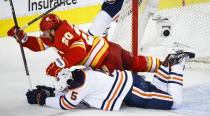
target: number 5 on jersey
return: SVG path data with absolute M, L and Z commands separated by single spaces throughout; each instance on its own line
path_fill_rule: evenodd
M 71 98 L 72 100 L 76 100 L 77 98 L 78 92 L 72 91 Z

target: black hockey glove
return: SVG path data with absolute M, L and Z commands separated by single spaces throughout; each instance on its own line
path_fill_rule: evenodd
M 41 90 L 45 92 L 47 95 L 47 97 L 54 97 L 55 96 L 54 92 L 55 88 L 48 87 L 43 85 L 39 85 L 35 87 L 38 89 L 36 90 Z
M 27 99 L 29 104 L 35 104 L 44 105 L 45 103 L 46 97 L 47 99 L 47 94 L 43 91 L 42 90 L 38 90 L 34 89 L 35 90 L 29 91 L 26 93 Z

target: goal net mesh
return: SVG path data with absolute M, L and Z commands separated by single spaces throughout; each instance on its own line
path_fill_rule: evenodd
M 138 54 L 148 56 L 155 56 L 163 60 L 168 54 L 173 53 L 178 50 L 189 51 L 196 53 L 196 58 L 188 62 L 186 66 L 188 68 L 193 68 L 206 69 L 210 70 L 210 23 L 210 0 L 138 0 L 138 25 Z M 132 30 L 133 30 L 132 21 L 133 16 L 132 13 L 132 0 L 125 0 L 117 22 L 114 28 L 114 32 L 111 36 L 111 40 L 119 44 L 128 51 L 132 52 L 133 43 Z

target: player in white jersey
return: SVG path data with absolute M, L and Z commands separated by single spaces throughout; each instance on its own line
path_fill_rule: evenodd
M 182 103 L 183 76 L 184 65 L 185 61 L 190 58 L 194 58 L 194 54 L 187 52 L 177 52 L 179 53 L 169 55 L 163 64 L 154 75 L 154 79 L 151 83 L 146 81 L 139 75 L 133 74 L 129 71 L 120 71 L 116 70 L 111 74 L 106 73 L 99 70 L 94 70 L 90 68 L 78 69 L 71 71 L 65 69 L 59 73 L 58 78 L 58 82 L 56 86 L 56 90 L 52 88 L 44 86 L 37 86 L 37 89 L 27 92 L 26 96 L 29 104 L 34 104 L 45 105 L 49 107 L 57 108 L 65 110 L 74 108 L 80 103 L 84 103 L 91 107 L 108 111 L 118 111 L 123 101 L 129 106 L 147 108 L 162 109 L 168 109 L 175 108 L 179 107 Z
M 124 0 L 104 0 L 103 5 L 102 3 L 102 7 L 101 9 L 97 15 L 94 19 L 94 20 L 91 26 L 88 30 L 88 34 L 92 36 L 106 36 L 107 32 L 108 28 L 109 29 L 111 22 L 113 22 L 117 16 L 118 14 L 119 16 L 119 11 L 121 10 Z
M 102 8 L 101 9 L 97 15 L 94 19 L 94 20 L 91 26 L 88 30 L 89 35 L 94 36 L 106 36 L 110 27 L 110 26 L 113 21 L 117 21 L 118 18 L 120 14 L 120 9 L 121 11 L 124 2 L 128 2 L 130 0 L 103 0 Z M 147 0 L 147 2 L 148 6 L 151 11 L 152 12 L 156 12 L 157 9 L 159 4 L 159 0 Z M 141 4 L 142 0 L 138 0 L 139 4 Z M 128 8 L 129 10 L 129 7 Z

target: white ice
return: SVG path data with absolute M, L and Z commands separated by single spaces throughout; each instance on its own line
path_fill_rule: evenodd
M 0 38 L 0 93 L 0 115 L 3 116 L 69 116 L 104 116 L 108 115 L 125 116 L 153 116 L 157 115 L 166 116 L 183 116 L 194 115 L 205 116 L 210 115 L 210 102 L 209 98 L 210 94 L 210 71 L 206 70 L 207 71 L 186 70 L 184 73 L 184 102 L 183 106 L 176 110 L 156 110 L 139 108 L 129 107 L 123 105 L 120 111 L 116 112 L 110 112 L 102 111 L 94 109 L 76 109 L 72 111 L 66 111 L 44 107 L 37 105 L 28 105 L 25 95 L 29 87 L 19 46 L 16 41 L 12 38 L 8 37 L 3 37 L 5 38 Z M 30 76 L 32 83 L 34 89 L 37 84 L 43 84 L 50 85 L 51 83 L 45 73 L 46 67 L 56 58 L 57 54 L 52 49 L 42 52 L 32 52 L 28 49 L 24 49 L 27 60 Z M 79 27 L 86 29 L 84 24 Z

